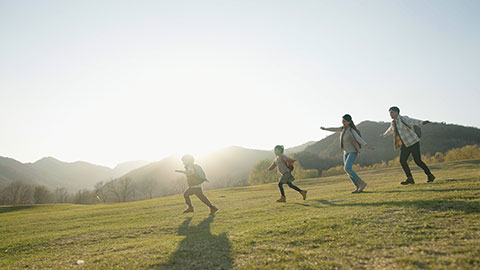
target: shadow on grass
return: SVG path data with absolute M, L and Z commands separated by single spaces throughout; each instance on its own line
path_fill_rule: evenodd
M 18 206 L 1 206 L 0 209 L 0 214 L 24 210 L 33 208 L 37 207 L 34 205 L 22 205 Z
M 167 263 L 153 266 L 153 269 L 227 269 L 225 270 L 232 269 L 233 265 L 233 260 L 231 256 L 231 245 L 226 234 L 214 235 L 210 232 L 210 226 L 215 216 L 210 216 L 202 221 L 196 226 L 190 226 L 191 217 L 187 218 L 180 226 L 178 229 L 178 235 L 184 235 L 186 236 L 180 243 L 176 251 L 170 257 Z
M 381 193 L 395 193 L 414 192 L 422 192 L 420 193 L 427 192 L 445 192 L 464 191 L 479 191 L 480 189 L 480 188 L 450 188 L 448 189 L 427 189 L 409 190 L 396 190 L 380 191 L 377 192 Z
M 480 203 L 476 202 L 465 201 L 447 200 L 424 200 L 402 201 L 373 202 L 371 203 L 336 203 L 325 200 L 315 200 L 314 202 L 333 207 L 372 207 L 387 206 L 406 207 L 410 207 L 429 210 L 434 211 L 462 211 L 466 213 L 480 213 Z M 313 204 L 310 206 L 317 207 L 321 207 Z

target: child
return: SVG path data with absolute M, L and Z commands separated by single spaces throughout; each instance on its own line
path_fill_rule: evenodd
M 283 154 L 285 148 L 281 145 L 276 145 L 274 150 L 276 157 L 274 161 L 267 170 L 272 170 L 277 168 L 279 173 L 282 175 L 279 180 L 278 185 L 281 194 L 281 198 L 276 202 L 286 202 L 285 191 L 284 193 L 283 185 L 286 184 L 291 188 L 299 192 L 302 196 L 304 201 L 306 198 L 307 190 L 302 190 L 296 186 L 292 183 L 295 179 L 291 172 L 293 169 L 293 164 L 296 160 L 289 158 Z
M 210 208 L 210 215 L 213 215 L 218 209 L 214 206 L 211 203 L 206 196 L 202 192 L 201 184 L 205 181 L 207 181 L 206 176 L 202 168 L 198 165 L 194 164 L 194 160 L 193 156 L 189 155 L 185 155 L 181 158 L 185 168 L 185 171 L 176 170 L 176 172 L 182 173 L 187 176 L 187 180 L 188 188 L 184 194 L 185 201 L 188 207 L 183 213 L 195 212 L 194 211 L 190 198 L 191 195 L 195 195 L 205 204 Z

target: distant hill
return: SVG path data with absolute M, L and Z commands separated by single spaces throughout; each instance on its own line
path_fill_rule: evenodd
M 164 192 L 163 189 L 168 188 L 168 185 L 173 184 L 177 178 L 182 175 L 173 171 L 178 170 L 183 170 L 183 167 L 180 156 L 173 155 L 159 161 L 153 162 L 141 167 L 131 171 L 120 178 L 130 178 L 138 185 L 142 182 L 146 180 L 155 180 L 160 186 L 155 187 L 161 190 L 160 194 Z
M 431 123 L 422 127 L 421 150 L 423 154 L 434 154 L 437 152 L 445 152 L 453 148 L 459 148 L 467 145 L 480 144 L 480 129 L 472 127 L 467 127 L 453 124 Z M 363 148 L 357 161 L 361 165 L 368 165 L 379 162 L 391 160 L 398 155 L 398 151 L 394 151 L 392 135 L 384 138 L 379 136 L 389 127 L 390 123 L 382 122 L 365 121 L 357 125 L 363 137 L 369 144 L 375 147 L 374 151 Z M 320 170 L 320 171 L 336 165 L 342 164 L 342 151 L 340 150 L 339 133 L 331 133 L 333 134 L 309 146 L 303 151 L 296 155 L 303 167 L 310 169 L 312 168 Z
M 20 181 L 29 184 L 41 184 L 45 179 L 40 178 L 37 171 L 33 168 L 18 161 L 12 158 L 0 157 L 0 185 L 5 185 L 10 183 L 13 181 Z
M 113 178 L 117 178 L 124 175 L 133 170 L 144 166 L 150 163 L 149 161 L 139 160 L 137 161 L 131 161 L 118 164 L 117 166 L 113 168 Z
M 107 180 L 113 177 L 113 169 L 106 167 L 92 164 L 80 161 L 69 163 L 60 161 L 52 157 L 46 157 L 34 163 L 26 164 L 31 167 L 44 176 L 44 178 L 48 179 L 47 186 L 63 186 L 72 189 L 92 188 L 94 184 L 100 181 Z
M 261 160 L 273 157 L 273 151 L 247 149 L 242 147 L 232 146 L 211 153 L 205 156 L 197 158 L 195 162 L 201 166 L 206 173 L 209 182 L 204 184 L 205 188 L 210 189 L 226 187 L 247 185 L 250 171 L 254 164 Z M 152 179 L 158 182 L 158 193 L 163 194 L 176 193 L 183 188 L 180 186 L 185 184 L 184 175 L 174 172 L 174 170 L 184 170 L 180 156 L 171 156 L 159 161 L 154 162 L 130 172 L 121 178 L 131 178 L 137 185 L 146 180 Z
M 96 165 L 81 161 L 69 163 L 58 160 L 52 157 L 43 158 L 33 163 L 23 163 L 11 158 L 0 157 L 0 185 L 5 185 L 15 181 L 23 182 L 27 184 L 44 185 L 52 189 L 59 187 L 64 187 L 71 191 L 75 191 L 79 189 L 92 189 L 95 183 L 118 177 L 133 169 L 149 163 L 145 161 L 135 161 L 122 163 L 113 169 L 107 167 Z
M 248 177 L 251 169 L 258 161 L 269 158 L 273 158 L 273 151 L 248 149 L 236 146 L 232 146 L 212 153 L 205 157 L 199 160 L 199 164 L 202 164 L 211 181 L 210 185 L 215 188 L 248 185 Z
M 311 145 L 317 143 L 314 141 L 310 141 L 301 145 L 285 149 L 285 154 L 292 154 L 304 151 L 307 147 Z

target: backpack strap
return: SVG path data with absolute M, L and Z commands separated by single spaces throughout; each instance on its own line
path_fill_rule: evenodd
M 401 122 L 405 125 L 410 129 L 411 129 L 413 128 L 402 119 L 404 118 L 400 116 L 400 118 Z
M 356 132 L 361 138 L 360 134 L 351 128 L 350 129 L 351 135 L 356 144 L 356 145 L 353 146 L 357 149 L 355 150 L 359 151 L 361 149 L 361 145 L 356 138 L 353 132 Z

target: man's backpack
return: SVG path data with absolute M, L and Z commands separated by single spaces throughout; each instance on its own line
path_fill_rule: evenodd
M 422 132 L 421 127 L 417 125 L 413 125 L 413 130 L 420 139 L 422 135 Z M 404 122 L 403 118 L 400 117 L 400 119 L 404 125 L 405 125 L 411 129 L 412 129 L 412 127 L 406 123 Z

